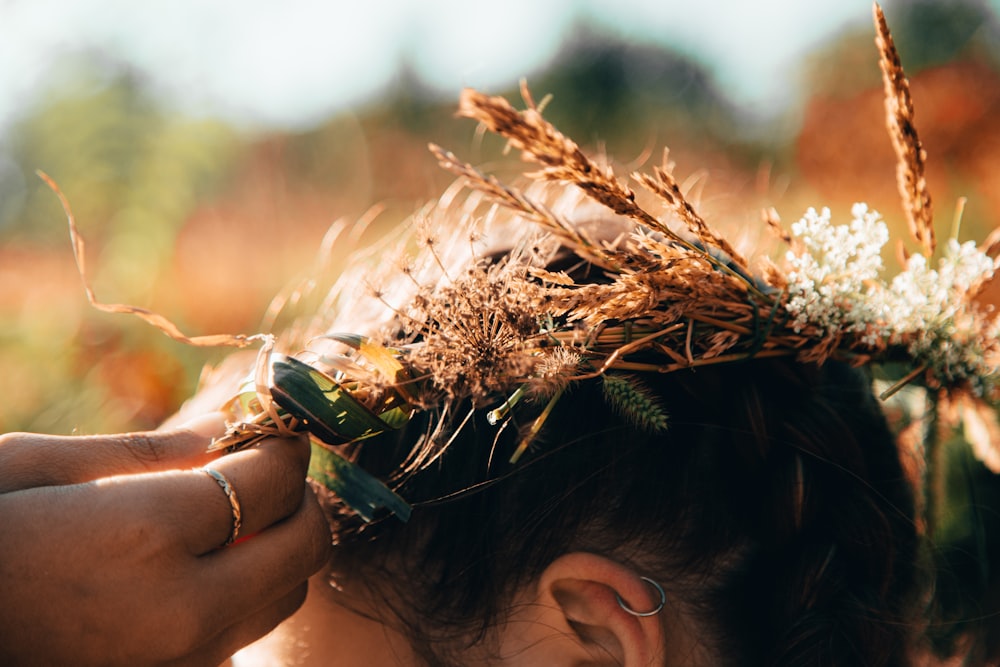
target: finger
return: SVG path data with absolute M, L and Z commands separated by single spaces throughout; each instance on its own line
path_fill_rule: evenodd
M 207 667 L 215 667 L 225 662 L 227 658 L 239 650 L 267 634 L 301 607 L 307 595 L 308 583 L 303 582 L 271 604 L 228 627 L 197 650 L 198 658 L 193 664 L 203 664 Z M 192 655 L 179 662 L 187 667 L 192 664 Z
M 190 520 L 185 537 L 194 554 L 205 554 L 225 544 L 232 533 L 236 517 L 240 517 L 239 536 L 248 537 L 293 514 L 301 504 L 310 450 L 305 439 L 283 439 L 273 438 L 265 441 L 259 446 L 220 458 L 212 462 L 210 467 L 221 474 L 221 478 L 210 476 L 203 471 L 193 471 L 192 493 L 185 494 L 189 517 L 199 517 Z
M 289 518 L 273 526 L 253 539 L 202 557 L 202 566 L 195 576 L 208 604 L 206 610 L 212 618 L 225 614 L 232 615 L 232 609 L 258 609 L 274 598 L 274 591 L 287 591 L 319 570 L 328 563 L 332 553 L 331 535 L 328 522 L 310 488 L 303 492 L 299 510 Z
M 0 436 L 0 470 L 4 471 L 0 483 L 0 493 L 33 487 L 75 484 L 109 476 L 188 468 L 211 461 L 216 455 L 206 453 L 213 436 L 223 435 L 225 428 L 225 419 L 221 413 L 212 413 L 193 420 L 178 429 L 168 431 L 86 436 L 58 436 L 24 433 L 10 433 Z

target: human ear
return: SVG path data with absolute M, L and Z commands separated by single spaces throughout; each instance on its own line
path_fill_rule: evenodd
M 660 593 L 632 568 L 612 559 L 585 552 L 575 552 L 558 557 L 544 571 L 538 581 L 533 604 L 523 605 L 518 626 L 508 625 L 521 647 L 517 664 L 567 665 L 645 667 L 664 663 L 665 649 L 664 618 L 658 613 L 642 616 L 627 611 L 647 612 L 664 607 Z M 514 648 L 508 636 L 507 649 Z

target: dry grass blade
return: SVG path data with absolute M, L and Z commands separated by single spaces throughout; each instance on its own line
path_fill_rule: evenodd
M 245 347 L 256 342 L 268 342 L 271 337 L 265 334 L 245 335 L 240 334 L 234 335 L 224 334 L 197 336 L 188 336 L 179 330 L 173 323 L 163 316 L 144 308 L 123 304 L 108 304 L 98 301 L 87 279 L 85 259 L 85 244 L 77 229 L 74 216 L 68 200 L 53 179 L 43 172 L 37 171 L 39 177 L 51 188 L 58 198 L 66 214 L 75 260 L 89 303 L 95 308 L 104 312 L 135 315 L 155 327 L 174 340 L 194 346 L 207 347 L 229 346 L 234 347 Z
M 634 192 L 617 178 L 609 167 L 601 167 L 585 155 L 578 145 L 545 120 L 533 102 L 527 88 L 522 83 L 522 95 L 528 105 L 524 111 L 517 111 L 505 98 L 485 95 L 472 89 L 464 89 L 460 98 L 458 115 L 476 120 L 492 131 L 506 138 L 513 146 L 521 151 L 524 160 L 541 164 L 545 168 L 529 175 L 537 179 L 571 184 L 579 188 L 590 198 L 619 215 L 625 216 L 692 252 L 717 268 L 738 278 L 748 274 L 746 262 L 729 244 L 714 233 L 681 194 L 678 186 L 665 170 L 658 170 L 657 178 L 638 176 L 640 180 L 667 201 L 705 246 L 701 248 L 680 235 L 636 203 Z M 493 178 L 480 175 L 475 180 L 492 185 Z M 445 166 L 455 171 L 454 157 L 448 156 Z M 712 251 L 719 249 L 729 257 L 719 258 Z M 734 269 L 728 260 L 737 265 L 739 270 Z
M 516 110 L 505 98 L 488 96 L 471 89 L 466 89 L 461 93 L 458 115 L 476 120 L 492 131 L 506 138 L 515 147 L 522 151 L 522 159 L 543 165 L 544 169 L 531 175 L 538 179 L 572 183 L 582 189 L 588 196 L 618 214 L 626 216 L 675 240 L 680 240 L 674 232 L 635 202 L 635 193 L 615 177 L 610 169 L 602 168 L 587 157 L 575 142 L 565 136 L 541 116 L 539 110 L 532 105 L 523 111 Z M 530 96 L 525 89 L 523 96 L 530 101 Z
M 705 246 L 717 248 L 726 254 L 735 262 L 744 267 L 748 266 L 746 260 L 723 238 L 714 232 L 683 195 L 677 182 L 669 171 L 661 167 L 654 168 L 655 177 L 648 174 L 636 173 L 632 176 L 649 190 L 664 200 L 677 216 L 690 230 L 694 232 Z
M 876 45 L 880 55 L 880 62 L 885 92 L 886 119 L 893 146 L 897 156 L 897 181 L 911 233 L 916 241 L 922 246 L 925 255 L 929 256 L 933 254 L 935 247 L 932 204 L 925 176 L 926 151 L 922 147 L 913 122 L 914 111 L 908 83 L 882 11 L 876 2 L 873 9 L 876 32 Z
M 607 254 L 581 234 L 576 227 L 546 207 L 526 196 L 518 190 L 502 183 L 494 176 L 485 174 L 462 160 L 452 153 L 435 144 L 429 144 L 429 149 L 443 168 L 459 176 L 466 178 L 471 186 L 485 193 L 501 204 L 518 212 L 543 226 L 550 231 L 564 238 L 580 248 L 588 250 L 588 259 L 593 259 L 601 266 L 609 266 L 610 260 Z
M 771 207 L 761 210 L 761 220 L 767 230 L 781 240 L 784 245 L 790 246 L 794 243 L 791 235 L 782 225 L 780 216 L 775 208 Z

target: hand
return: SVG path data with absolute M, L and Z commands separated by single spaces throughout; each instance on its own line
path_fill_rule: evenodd
M 16 665 L 218 665 L 234 651 L 264 635 L 300 606 L 305 596 L 307 578 L 328 560 L 330 548 L 329 527 L 305 479 L 310 449 L 304 441 L 271 439 L 252 449 L 219 458 L 205 453 L 211 433 L 222 433 L 222 416 L 213 414 L 174 431 L 104 436 L 62 437 L 15 433 L 0 437 L 0 663 Z M 233 510 L 223 489 L 209 474 L 191 467 L 207 465 L 228 478 L 242 508 L 241 539 L 221 549 L 233 526 Z

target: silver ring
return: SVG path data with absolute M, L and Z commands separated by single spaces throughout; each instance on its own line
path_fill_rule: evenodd
M 648 617 L 657 615 L 665 606 L 666 596 L 664 589 L 654 580 L 644 576 L 639 577 L 654 588 L 659 593 L 659 603 L 654 609 L 644 612 L 637 611 L 629 607 L 623 600 L 616 592 L 616 598 L 619 605 L 625 612 L 637 617 Z
M 228 546 L 234 542 L 238 537 L 242 522 L 241 507 L 234 488 L 226 477 L 220 472 L 214 469 L 207 467 L 197 469 L 207 474 L 214 479 L 226 495 L 231 507 L 232 519 L 230 534 L 220 548 Z

